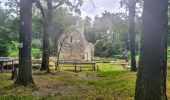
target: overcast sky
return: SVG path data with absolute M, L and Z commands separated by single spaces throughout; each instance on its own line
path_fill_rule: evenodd
M 95 5 L 95 8 L 93 5 L 90 1 L 92 0 L 84 0 L 84 3 L 81 8 L 83 18 L 85 16 L 94 17 L 96 15 L 101 15 L 104 11 L 115 12 L 119 12 L 124 10 L 120 9 L 119 10 L 120 4 L 120 0 L 93 0 Z
M 95 8 L 93 5 L 90 1 L 92 0 L 84 0 L 84 3 L 81 8 L 80 7 L 82 13 L 82 17 L 88 16 L 93 18 L 95 15 L 99 15 L 100 16 L 104 11 L 115 12 L 119 12 L 124 10 L 120 9 L 119 10 L 120 3 L 119 5 L 120 0 L 93 0 L 95 5 Z M 8 0 L 0 0 L 0 2 L 4 3 L 4 2 Z

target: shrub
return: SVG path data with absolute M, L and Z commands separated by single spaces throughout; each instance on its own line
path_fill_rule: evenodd
M 7 43 L 0 43 L 0 54 L 1 58 L 3 56 L 8 56 L 8 47 Z
M 32 42 L 32 48 L 36 48 L 41 49 L 42 47 L 42 41 L 39 39 L 33 39 Z
M 36 48 L 32 48 L 32 57 L 36 59 L 40 59 L 41 57 L 41 50 Z
M 9 55 L 7 56 L 14 57 L 18 57 L 19 53 L 18 44 L 18 42 L 12 41 L 10 45 L 9 46 L 9 51 L 8 49 Z
M 98 42 L 96 43 L 94 48 L 95 50 L 94 49 L 95 53 L 94 51 L 95 56 L 102 57 L 112 57 L 112 55 L 121 54 L 122 50 L 121 44 L 122 45 L 121 43 L 116 43 L 111 41 L 103 40 L 98 40 L 100 41 L 96 41 Z

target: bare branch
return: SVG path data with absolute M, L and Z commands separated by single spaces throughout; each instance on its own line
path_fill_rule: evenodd
M 57 53 L 57 68 L 59 65 L 59 57 L 61 50 L 62 47 L 64 42 L 72 32 L 70 32 L 67 34 L 66 35 L 63 39 L 62 41 L 60 39 L 58 40 L 61 41 L 60 43 L 60 45 L 59 49 Z
M 36 2 L 37 9 L 38 8 L 41 12 L 43 19 L 45 19 L 45 12 L 40 1 L 38 0 L 34 1 Z
M 90 0 L 90 1 L 92 4 L 93 8 L 97 9 L 96 8 L 96 7 L 93 0 Z
M 60 0 L 58 4 L 52 7 L 52 9 L 56 9 L 57 8 L 63 4 L 64 4 L 64 0 Z

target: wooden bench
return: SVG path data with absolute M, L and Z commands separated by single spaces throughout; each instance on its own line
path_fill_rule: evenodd
M 78 66 L 79 67 L 81 72 L 82 70 L 82 68 L 87 68 L 92 67 L 93 70 L 97 70 L 96 69 L 95 65 L 96 67 L 96 63 L 92 61 L 59 61 L 58 64 L 59 65 L 55 67 L 57 67 L 57 70 L 59 70 L 60 65 L 66 65 L 62 67 L 74 67 L 75 71 L 76 73 L 77 71 Z
M 6 57 L 0 57 L 0 64 L 1 74 L 3 72 L 4 66 L 8 64 L 9 63 L 11 63 L 12 67 L 13 70 L 14 68 L 14 64 L 15 66 L 14 62 L 19 60 L 17 59 L 19 58 Z

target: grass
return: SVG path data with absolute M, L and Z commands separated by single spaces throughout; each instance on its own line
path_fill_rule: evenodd
M 11 73 L 6 73 L 0 74 L 0 80 L 1 78 L 0 85 L 0 100 L 133 100 L 135 87 L 136 73 L 127 71 L 128 70 L 123 70 L 121 66 L 116 63 L 98 63 L 99 71 L 89 71 L 89 69 L 83 69 L 83 71 L 78 73 L 74 73 L 74 68 L 64 68 L 59 72 L 54 72 L 50 74 L 45 74 L 42 72 L 34 72 L 36 73 L 40 73 L 33 76 L 34 80 L 36 84 L 36 87 L 16 87 L 12 85 L 14 81 L 10 80 Z M 169 71 L 168 69 L 167 88 L 167 94 L 170 94 L 170 76 Z M 168 95 L 169 100 L 170 99 L 170 95 Z M 70 71 L 65 71 L 68 70 Z

